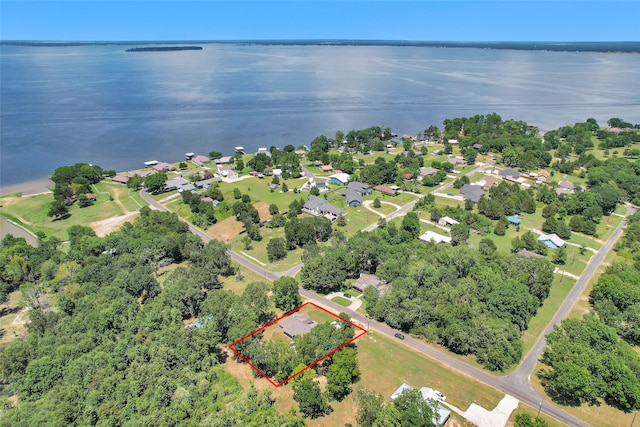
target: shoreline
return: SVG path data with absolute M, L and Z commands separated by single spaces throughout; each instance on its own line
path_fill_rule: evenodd
M 51 192 L 48 187 L 54 184 L 49 178 L 43 178 L 45 179 L 40 179 L 28 181 L 25 182 L 7 185 L 0 185 L 0 197 L 4 197 L 13 194 L 20 193 L 24 196 L 33 195 L 43 193 L 47 193 Z

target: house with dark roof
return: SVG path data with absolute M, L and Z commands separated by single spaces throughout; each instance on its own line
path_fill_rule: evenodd
M 163 188 L 165 192 L 182 189 L 182 187 L 188 184 L 189 183 L 186 179 L 182 178 L 176 178 L 166 181 Z
M 575 190 L 575 184 L 572 183 L 572 182 L 565 180 L 558 182 L 558 187 L 566 190 L 569 192 L 573 193 Z
M 480 199 L 485 193 L 483 189 L 480 186 L 476 185 L 464 184 L 459 190 L 460 194 L 463 196 L 464 200 L 468 199 L 472 201 L 477 204 Z
M 359 292 L 363 293 L 366 288 L 372 287 L 375 289 L 379 296 L 387 292 L 389 286 L 386 282 L 375 275 L 371 274 L 360 273 L 360 277 L 352 283 L 351 287 L 355 290 Z
M 315 186 L 321 193 L 324 192 L 328 191 L 328 185 L 326 181 L 318 180 L 315 181 Z
M 312 328 L 316 326 L 318 323 L 314 321 L 306 314 L 293 313 L 295 314 L 286 317 L 278 322 L 279 327 L 282 329 L 284 334 L 288 337 L 292 339 L 296 336 L 300 335 L 304 335 L 310 332 Z
M 372 189 L 370 185 L 355 181 L 348 183 L 347 187 L 339 194 L 346 198 L 347 204 L 352 207 L 357 207 L 361 206 L 362 202 L 362 197 L 366 195 L 370 195 L 372 193 Z
M 503 179 L 516 180 L 520 178 L 520 172 L 516 171 L 512 169 L 506 169 L 498 172 L 498 176 L 502 178 Z
M 330 204 L 323 198 L 311 195 L 309 195 L 309 199 L 307 201 L 303 206 L 303 211 L 315 216 L 323 216 L 328 218 L 332 221 L 345 214 L 344 210 L 334 206 Z

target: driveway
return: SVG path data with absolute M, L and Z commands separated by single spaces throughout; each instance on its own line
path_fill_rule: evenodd
M 351 296 L 348 298 L 346 297 L 344 292 L 335 292 L 329 294 L 325 296 L 326 299 L 331 300 L 335 297 L 340 297 L 351 300 L 351 305 L 345 308 L 350 310 L 357 311 L 357 309 L 361 307 L 362 303 L 361 299 L 359 297 L 355 297 Z

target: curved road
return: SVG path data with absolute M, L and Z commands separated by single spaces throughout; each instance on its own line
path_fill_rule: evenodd
M 545 336 L 564 319 L 583 291 L 588 282 L 604 259 L 606 255 L 622 233 L 626 220 L 622 220 L 610 237 L 592 258 L 550 323 L 531 350 L 513 373 L 503 377 L 494 376 L 471 366 L 421 341 L 408 336 L 401 343 L 466 375 L 514 397 L 534 408 L 540 407 L 540 411 L 570 426 L 587 427 L 589 424 L 572 416 L 562 409 L 547 402 L 532 386 L 529 379 L 546 344 Z M 345 312 L 355 321 L 367 326 L 369 330 L 375 331 L 393 339 L 398 331 L 385 324 L 366 317 L 359 313 L 348 309 L 310 291 L 300 288 L 299 293 L 305 298 L 336 312 Z M 295 276 L 302 267 L 302 263 L 284 272 L 271 272 L 254 264 L 230 249 L 228 253 L 233 260 L 267 279 L 272 281 L 284 276 Z M 169 211 L 166 207 L 152 199 L 143 189 L 140 194 L 154 210 Z M 413 201 L 386 217 L 390 219 L 406 214 L 415 205 Z M 188 225 L 191 232 L 202 238 L 206 243 L 213 239 L 202 231 L 183 220 Z M 628 204 L 626 216 L 632 215 L 636 209 Z M 477 168 L 466 175 L 475 173 L 481 168 Z M 377 224 L 372 224 L 369 228 L 374 229 Z

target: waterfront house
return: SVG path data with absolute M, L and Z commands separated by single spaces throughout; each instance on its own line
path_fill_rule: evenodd
M 229 164 L 233 162 L 233 157 L 231 156 L 224 156 L 214 160 L 214 163 L 217 165 L 222 165 Z
M 196 155 L 191 159 L 193 163 L 200 167 L 206 166 L 204 165 L 209 162 L 209 158 L 207 156 L 201 155 Z
M 163 162 L 159 162 L 155 164 L 151 167 L 157 172 L 162 172 L 175 171 L 176 169 L 174 166 L 168 163 Z

